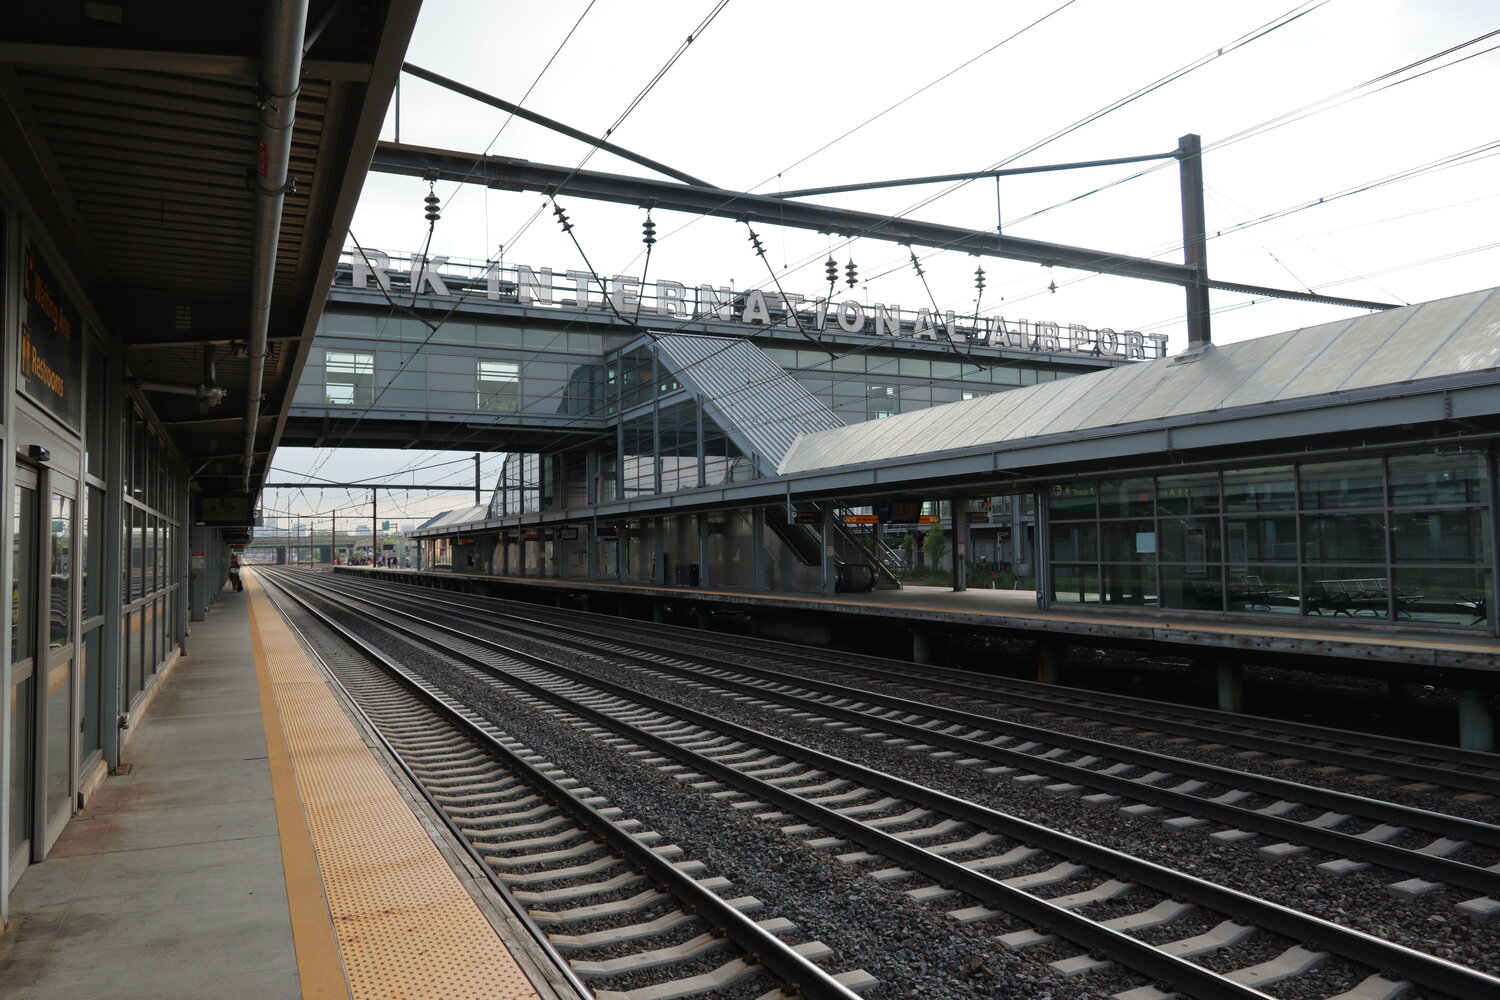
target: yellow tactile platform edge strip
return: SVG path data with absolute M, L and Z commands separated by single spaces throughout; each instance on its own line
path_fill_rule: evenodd
M 303 997 L 351 996 L 355 1000 L 453 1000 L 470 997 L 492 1000 L 537 1000 L 536 991 L 376 760 L 289 628 L 252 577 L 246 587 L 257 671 L 261 685 L 268 746 L 283 742 L 286 766 L 277 766 L 275 750 L 270 751 L 273 787 L 295 782 L 295 788 L 275 787 Z M 290 827 L 310 832 L 314 860 L 301 857 Z M 320 897 L 327 900 L 322 922 L 312 918 Z M 336 949 L 328 939 L 328 919 L 337 941 Z M 342 956 L 342 972 L 328 967 Z M 291 815 L 282 811 L 289 795 Z M 321 886 L 306 884 L 321 875 Z

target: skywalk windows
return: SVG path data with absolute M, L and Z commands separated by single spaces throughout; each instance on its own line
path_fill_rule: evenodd
M 478 388 L 477 397 L 477 408 L 483 411 L 513 413 L 518 411 L 520 404 L 520 379 L 519 364 L 515 362 L 479 359 L 477 363 Z
M 374 355 L 370 353 L 330 350 L 326 352 L 325 367 L 325 403 L 347 405 L 372 405 L 374 401 Z
M 900 412 L 899 388 L 893 385 L 869 384 L 866 391 L 866 419 L 870 420 L 881 419 L 892 416 Z

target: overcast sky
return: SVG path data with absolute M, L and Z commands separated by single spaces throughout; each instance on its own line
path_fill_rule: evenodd
M 764 193 L 832 184 L 1168 152 L 1188 132 L 1204 141 L 1209 273 L 1215 278 L 1386 302 L 1418 302 L 1500 285 L 1500 115 L 1500 50 L 1500 5 L 1493 0 L 1241 0 L 1236 4 L 1183 0 L 933 0 L 920 4 L 858 0 L 656 0 L 552 0 L 536 3 L 425 0 L 407 61 L 600 136 L 616 122 L 611 141 L 722 187 Z M 825 287 L 823 259 L 857 263 L 862 300 L 974 312 L 976 265 L 988 272 L 982 314 L 1165 333 L 1173 354 L 1186 346 L 1182 290 L 1173 286 L 920 249 L 930 297 L 899 245 L 757 226 L 783 288 L 813 296 Z M 823 203 L 1115 252 L 1180 261 L 1181 225 L 1176 163 L 1129 165 L 989 180 L 817 197 Z M 639 208 L 561 198 L 595 271 L 747 288 L 771 281 L 740 223 L 655 211 L 658 240 L 646 271 Z M 479 261 L 496 259 L 562 271 L 586 267 L 540 195 L 439 183 L 444 212 L 432 235 L 430 254 Z M 573 167 L 590 154 L 586 145 L 406 76 L 400 92 L 400 140 L 470 154 L 490 153 Z M 273 462 L 278 481 L 308 472 L 341 482 L 401 470 L 403 482 L 473 482 L 472 462 L 408 471 L 460 457 L 430 453 L 281 449 Z M 362 246 L 398 253 L 421 250 L 428 238 L 420 179 L 371 175 L 351 231 Z M 1213 292 L 1213 338 L 1222 344 L 1361 314 L 1357 310 Z M 368 511 L 368 492 L 269 490 L 262 506 L 309 515 L 358 502 Z M 472 495 L 381 495 L 395 521 L 471 503 Z M 639 165 L 597 151 L 587 168 L 656 178 Z M 627 115 L 626 111 L 693 33 L 695 38 Z M 484 456 L 487 492 L 501 456 Z M 394 109 L 383 137 L 396 138 Z

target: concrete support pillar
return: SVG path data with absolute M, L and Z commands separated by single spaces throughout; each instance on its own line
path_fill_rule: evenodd
M 931 662 L 930 636 L 926 629 L 914 628 L 910 630 L 912 639 L 912 662 L 920 664 L 927 664 Z
M 711 618 L 710 613 L 705 609 L 699 609 L 697 612 L 697 627 L 701 630 L 708 631 L 712 631 Z
M 1487 692 L 1469 689 L 1459 691 L 1458 701 L 1459 745 L 1461 749 L 1488 752 L 1496 751 L 1494 714 L 1489 704 Z
M 1062 660 L 1064 647 L 1057 643 L 1044 641 L 1038 644 L 1036 652 L 1036 680 L 1041 683 L 1056 684 L 1060 683 Z
M 654 598 L 651 602 L 651 619 L 653 623 L 660 624 L 664 621 L 663 604 L 661 600 Z
M 1210 695 L 1216 708 L 1228 712 L 1242 712 L 1244 708 L 1242 666 L 1237 662 L 1220 658 L 1196 660 L 1192 667 L 1194 686 Z

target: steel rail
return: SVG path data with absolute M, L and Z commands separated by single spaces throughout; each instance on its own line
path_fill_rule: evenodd
M 681 871 L 625 830 L 578 799 L 571 792 L 502 745 L 493 735 L 462 715 L 408 675 L 400 665 L 367 645 L 367 637 L 357 636 L 303 599 L 294 588 L 317 592 L 303 580 L 283 588 L 311 614 L 377 665 L 405 681 L 418 696 L 522 775 L 524 780 L 547 796 L 549 802 L 605 842 L 614 851 L 665 887 L 669 892 L 766 967 L 810 1000 L 860 1000 L 857 994 L 711 891 Z
M 1110 702 L 1136 709 L 1141 715 L 1124 712 L 1087 700 L 1088 692 L 1019 679 L 993 676 L 951 668 L 921 665 L 920 684 L 913 681 L 912 664 L 880 657 L 846 654 L 851 661 L 830 660 L 827 653 L 810 654 L 805 647 L 758 638 L 752 655 L 774 656 L 807 666 L 924 689 L 1057 711 L 1060 703 L 1070 708 L 1077 703 L 1099 721 L 1141 727 L 1143 714 L 1149 714 L 1150 728 L 1176 735 L 1222 742 L 1228 726 L 1236 744 L 1281 755 L 1296 755 L 1359 770 L 1368 770 L 1373 759 L 1391 776 L 1414 781 L 1437 782 L 1466 791 L 1500 794 L 1500 777 L 1382 757 L 1372 758 L 1368 753 L 1309 745 L 1306 740 L 1342 741 L 1391 753 L 1451 761 L 1468 768 L 1486 768 L 1500 774 L 1500 756 L 1407 740 L 1154 701 L 1126 695 L 1109 695 Z M 740 652 L 744 644 L 694 629 L 622 619 L 586 612 L 569 612 L 571 629 L 578 618 L 598 622 L 604 634 L 625 629 L 649 635 L 671 634 L 694 646 L 711 645 Z M 466 596 L 514 616 L 518 605 L 535 615 L 535 606 L 476 594 Z M 1258 723 L 1301 739 L 1296 743 L 1255 729 Z M 1200 718 L 1202 724 L 1150 714 L 1161 713 Z M 1021 691 L 995 690 L 993 682 Z M 394 584 L 429 593 L 431 589 Z M 464 609 L 462 602 L 445 602 Z
M 1149 713 L 1166 713 L 1202 719 L 1200 724 L 1151 715 L 1150 727 L 1176 735 L 1223 740 L 1225 726 L 1232 727 L 1235 741 L 1250 748 L 1286 755 L 1315 756 L 1321 761 L 1355 769 L 1369 769 L 1370 754 L 1323 746 L 1309 747 L 1305 740 L 1340 741 L 1393 753 L 1451 761 L 1470 768 L 1486 768 L 1500 775 L 1500 755 L 1395 738 L 1154 701 L 1125 695 L 1110 695 L 1110 701 Z M 830 660 L 827 653 L 809 654 L 807 648 L 763 639 L 755 642 L 766 654 L 807 666 L 965 696 L 1007 701 L 1050 711 L 1077 701 L 1101 721 L 1140 727 L 1143 718 L 1089 702 L 1084 691 L 1012 678 L 999 677 L 951 668 L 922 665 L 920 683 L 913 683 L 912 664 L 879 657 L 846 654 L 851 661 Z M 1417 781 L 1439 781 L 1461 790 L 1500 794 L 1500 778 L 1439 766 L 1375 757 L 1392 776 Z M 599 622 L 606 631 L 618 620 L 620 627 L 649 635 L 675 633 L 691 645 L 711 644 L 738 652 L 743 646 L 695 629 L 625 620 L 582 612 L 576 614 Z M 1303 740 L 1298 743 L 1254 731 L 1259 723 Z M 1019 688 L 1024 694 L 980 685 L 985 682 Z M 514 606 L 521 602 L 472 595 L 478 599 Z
M 280 613 L 288 628 L 297 636 L 325 679 L 344 693 L 343 703 L 360 721 L 365 734 L 373 738 L 385 752 L 385 758 L 400 771 L 410 788 L 424 800 L 449 833 L 451 842 L 463 850 L 488 882 L 498 900 L 523 929 L 532 943 L 551 961 L 554 969 L 577 994 L 579 1000 L 590 1000 L 593 994 L 520 903 L 515 900 L 494 869 L 460 829 L 428 788 L 338 677 L 309 636 L 301 629 L 276 597 L 279 592 L 294 600 L 298 600 L 278 582 L 268 579 L 267 596 Z M 355 647 L 359 653 L 368 652 L 361 647 Z
M 711 682 L 740 693 L 797 702 L 799 706 L 849 722 L 893 729 L 892 734 L 1009 764 L 1022 764 L 1033 770 L 1066 780 L 1083 779 L 1106 790 L 1236 826 L 1260 827 L 1259 832 L 1282 835 L 1328 851 L 1362 856 L 1365 860 L 1494 895 L 1500 895 L 1500 872 L 1403 849 L 1209 800 L 984 743 L 755 685 L 662 663 L 651 654 L 611 648 L 611 654 L 656 669 Z M 846 699 L 885 703 L 887 709 L 931 716 L 938 720 L 1126 762 L 1179 775 L 1384 821 L 1500 848 L 1500 826 L 1273 777 L 1234 770 L 939 705 L 902 696 L 897 704 L 888 694 L 846 688 L 839 685 L 696 653 L 677 652 L 668 655 L 719 669 L 760 676 L 772 684 L 803 688 Z M 537 623 L 533 633 L 570 627 Z M 508 615 L 507 619 L 536 622 Z
M 1284 839 L 1493 896 L 1500 895 L 1500 872 L 1299 822 L 1058 761 L 826 703 L 650 661 L 643 655 L 639 661 L 657 668 L 769 700 L 779 700 L 813 712 L 876 729 L 889 730 L 892 735 L 1039 773 L 1236 827 Z M 1465 839 L 1491 847 L 1500 847 L 1500 827 L 1471 820 L 1275 778 L 1246 773 L 1019 724 L 997 722 L 989 717 L 906 699 L 899 704 L 887 702 L 881 709 L 928 715 L 939 720 L 1098 755 L 1186 778 L 1199 779 L 1313 806 L 1346 811 L 1363 818 L 1403 824 L 1436 835 Z M 742 672 L 767 674 L 772 683 L 815 689 L 851 700 L 876 700 L 867 696 L 787 675 L 774 679 L 775 672 L 760 668 L 724 667 Z
M 1045 827 L 687 707 L 666 702 L 522 650 L 474 637 L 405 611 L 380 608 L 484 649 L 549 671 L 577 683 L 746 742 L 949 815 L 983 829 L 999 829 L 1015 839 L 1043 846 L 1046 850 L 1115 873 L 1175 897 L 1194 899 L 1212 910 L 1241 917 L 1297 941 L 1311 942 L 1373 969 L 1393 971 L 1412 982 L 1468 1000 L 1486 1000 L 1500 990 L 1499 978 L 1280 906 Z M 578 715 L 666 753 L 690 759 L 694 767 L 733 785 L 750 786 L 754 797 L 771 801 L 829 829 L 1035 923 L 1049 927 L 1078 944 L 1107 951 L 1131 969 L 1182 987 L 1201 1000 L 1268 996 L 1102 926 L 923 849 L 880 833 L 844 816 L 741 773 L 464 652 L 445 645 L 444 652 Z M 432 637 L 387 620 L 382 625 L 430 644 Z
M 1500 869 L 1492 870 L 1359 837 L 1105 773 L 878 716 L 660 662 L 650 654 L 613 648 L 609 654 L 650 668 L 688 676 L 760 698 L 777 698 L 843 721 L 890 730 L 893 735 L 1009 765 L 1017 765 L 1060 780 L 1082 782 L 1100 790 L 1380 865 L 1492 896 L 1500 896 Z M 1029 740 L 1271 796 L 1500 848 L 1500 826 L 1272 777 L 1252 774 L 1009 721 L 902 697 L 900 705 L 887 702 L 886 707 L 1015 738 Z M 872 701 L 891 696 L 849 689 L 834 684 L 700 654 L 673 652 L 671 656 L 721 669 L 764 677 L 769 683 L 813 690 L 836 697 Z M 506 619 L 525 623 L 520 630 L 533 633 L 572 629 L 509 613 Z M 599 649 L 596 645 L 579 643 L 580 648 Z M 556 635 L 547 635 L 547 642 L 560 642 Z

